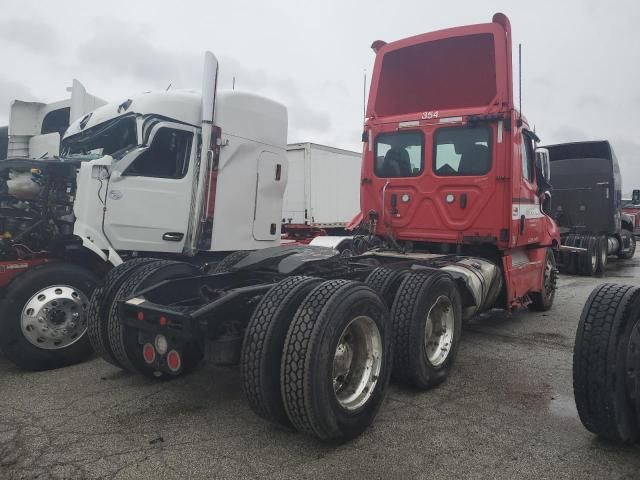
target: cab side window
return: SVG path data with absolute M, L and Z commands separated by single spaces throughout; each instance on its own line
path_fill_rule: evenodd
M 165 127 L 158 130 L 149 148 L 133 161 L 123 174 L 127 176 L 139 176 L 161 178 L 179 179 L 184 178 L 188 170 L 193 136 L 191 132 L 171 129 Z
M 522 149 L 522 167 L 523 177 L 530 182 L 533 182 L 534 178 L 534 160 L 535 158 L 533 144 L 533 140 L 527 135 L 522 134 L 522 141 L 521 145 Z

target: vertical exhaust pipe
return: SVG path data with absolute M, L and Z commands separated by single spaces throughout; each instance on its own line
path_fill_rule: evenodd
M 184 255 L 195 256 L 198 251 L 198 246 L 204 227 L 205 217 L 204 206 L 209 186 L 209 172 L 213 159 L 212 132 L 215 107 L 218 73 L 218 61 L 214 54 L 207 50 L 204 57 L 201 115 L 201 147 L 196 165 L 197 170 L 194 175 L 190 221 L 184 248 Z

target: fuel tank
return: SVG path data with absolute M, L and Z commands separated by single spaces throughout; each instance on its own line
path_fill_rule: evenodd
M 456 279 L 463 281 L 467 288 L 467 292 L 471 295 L 474 301 L 475 305 L 466 306 L 463 311 L 463 319 L 467 319 L 475 315 L 493 307 L 503 287 L 503 279 L 501 270 L 497 265 L 485 259 L 474 257 L 467 257 L 453 262 L 441 268 L 447 271 Z

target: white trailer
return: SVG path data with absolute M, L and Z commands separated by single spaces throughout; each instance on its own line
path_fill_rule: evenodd
M 288 173 L 289 179 L 284 197 L 283 212 L 283 223 L 302 224 L 328 229 L 344 228 L 360 210 L 359 197 L 359 189 L 361 162 L 361 154 L 357 152 L 306 142 L 287 145 Z

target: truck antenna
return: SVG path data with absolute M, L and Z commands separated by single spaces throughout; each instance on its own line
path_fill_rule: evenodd
M 232 83 L 232 90 L 235 90 L 235 80 L 236 82 L 235 76 L 233 76 Z
M 367 74 L 366 69 L 364 69 L 364 73 L 363 90 L 363 116 L 366 120 L 366 90 L 367 78 Z
M 519 78 L 519 122 L 522 123 L 522 45 L 523 44 L 519 43 L 518 48 L 518 58 Z
M 171 82 L 167 87 L 165 91 L 169 91 L 170 87 L 171 89 L 172 84 Z

